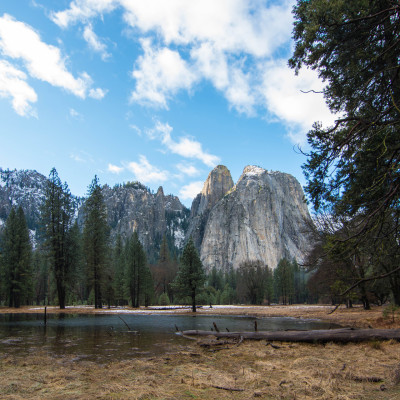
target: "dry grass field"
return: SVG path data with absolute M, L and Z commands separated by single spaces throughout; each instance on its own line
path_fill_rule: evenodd
M 111 362 L 97 363 L 68 356 L 62 357 L 44 353 L 26 356 L 12 356 L 3 351 L 0 354 L 0 399 L 215 399 L 373 399 L 400 400 L 400 343 L 393 341 L 352 344 L 306 344 L 274 342 L 272 346 L 264 341 L 245 341 L 239 345 L 233 341 L 215 344 L 212 339 L 189 340 L 182 348 L 172 349 L 166 355 Z M 399 328 L 398 319 L 394 323 L 383 317 L 381 307 L 368 312 L 358 308 L 348 310 L 341 308 L 328 316 L 329 307 L 313 306 L 268 307 L 201 308 L 200 313 L 253 315 L 258 316 L 286 316 L 323 319 L 353 327 Z M 69 308 L 67 312 L 88 312 L 87 308 L 79 310 Z

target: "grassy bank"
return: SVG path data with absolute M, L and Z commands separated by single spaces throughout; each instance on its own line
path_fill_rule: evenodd
M 12 356 L 3 351 L 0 356 L 0 399 L 172 399 L 253 399 L 400 399 L 400 343 L 391 341 L 341 345 L 330 343 L 326 345 L 314 344 L 296 344 L 275 342 L 273 347 L 264 341 L 254 342 L 212 344 L 209 340 L 197 342 L 189 340 L 180 352 L 173 348 L 169 354 L 147 358 L 98 364 L 73 356 L 57 357 L 48 353 L 31 354 L 24 356 Z M 314 318 L 321 318 L 354 326 L 370 325 L 375 328 L 391 326 L 398 327 L 382 317 L 382 310 L 377 308 L 368 313 L 361 309 L 348 310 L 340 309 L 333 314 L 327 315 L 329 308 L 317 307 L 276 307 L 223 308 L 203 309 L 200 313 L 233 314 L 237 313 L 257 316 L 275 315 Z

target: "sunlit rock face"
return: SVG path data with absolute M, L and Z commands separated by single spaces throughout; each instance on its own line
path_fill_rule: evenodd
M 196 197 L 193 201 L 191 209 L 190 221 L 187 234 L 187 238 L 192 237 L 197 248 L 200 249 L 204 234 L 204 230 L 211 210 L 224 196 L 234 185 L 230 172 L 225 166 L 219 165 L 210 172 L 201 192 Z
M 291 175 L 279 172 L 269 172 L 259 167 L 247 166 L 235 186 L 224 195 L 212 208 L 207 219 L 200 248 L 201 259 L 207 270 L 213 267 L 225 270 L 238 267 L 241 263 L 247 260 L 260 260 L 271 268 L 275 268 L 282 257 L 301 260 L 304 256 L 310 244 L 307 232 L 307 226 L 311 220 L 302 189 L 297 180 Z

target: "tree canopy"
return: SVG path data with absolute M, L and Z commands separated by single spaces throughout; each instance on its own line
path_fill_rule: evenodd
M 105 280 L 105 273 L 109 255 L 108 238 L 109 230 L 107 222 L 107 212 L 98 178 L 95 176 L 90 185 L 88 192 L 89 196 L 85 203 L 85 219 L 83 231 L 83 247 L 89 285 L 92 288 L 94 295 L 95 308 L 102 308 Z
M 344 1 L 340 0 L 299 0 L 294 10 L 295 20 L 294 30 L 295 50 L 289 64 L 298 71 L 303 65 L 318 71 L 319 75 L 327 84 L 324 93 L 328 106 L 339 116 L 334 126 L 325 130 L 317 123 L 309 133 L 308 140 L 312 148 L 304 168 L 308 183 L 306 190 L 310 196 L 316 210 L 328 206 L 336 213 L 351 214 L 361 212 L 368 216 L 365 227 L 369 227 L 388 210 L 398 213 L 400 176 L 399 165 L 400 144 L 398 137 L 400 118 L 400 6 L 398 1 L 390 0 L 369 1 L 363 0 Z
M 304 66 L 315 70 L 326 83 L 324 93 L 329 109 L 338 116 L 335 124 L 327 128 L 316 122 L 308 135 L 308 142 L 311 147 L 307 161 L 303 167 L 307 181 L 305 188 L 317 212 L 325 211 L 339 222 L 338 227 L 344 227 L 341 223 L 353 219 L 352 228 L 344 236 L 345 230 L 341 229 L 339 241 L 352 241 L 350 248 L 361 245 L 369 248 L 380 249 L 389 238 L 392 243 L 399 240 L 400 194 L 400 143 L 399 139 L 400 107 L 400 5 L 397 0 L 379 0 L 375 1 L 359 0 L 346 1 L 340 0 L 298 0 L 294 10 L 295 21 L 293 35 L 295 46 L 293 57 L 289 61 L 289 65 L 297 71 Z M 392 263 L 389 269 L 392 273 L 398 270 L 398 266 Z M 390 251 L 398 252 L 399 246 L 392 246 Z
M 196 295 L 203 286 L 205 282 L 206 278 L 200 258 L 191 236 L 184 249 L 180 260 L 180 264 L 174 287 L 181 293 L 191 297 L 192 303 L 192 311 L 196 313 Z

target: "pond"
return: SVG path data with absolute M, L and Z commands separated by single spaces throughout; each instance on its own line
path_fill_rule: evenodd
M 181 330 L 197 329 L 202 330 L 211 330 L 214 321 L 221 331 L 227 329 L 231 331 L 254 331 L 254 317 L 228 316 L 157 315 L 79 314 L 48 314 L 45 327 L 42 314 L 0 314 L 0 341 L 1 355 L 10 354 L 20 356 L 34 353 L 41 350 L 56 355 L 76 355 L 78 359 L 86 359 L 99 361 L 107 359 L 116 359 L 120 360 L 178 351 L 187 343 L 187 339 L 175 334 L 177 326 Z M 328 329 L 331 324 L 316 320 L 305 320 L 283 317 L 270 317 L 268 318 L 257 318 L 258 330 L 293 330 Z

